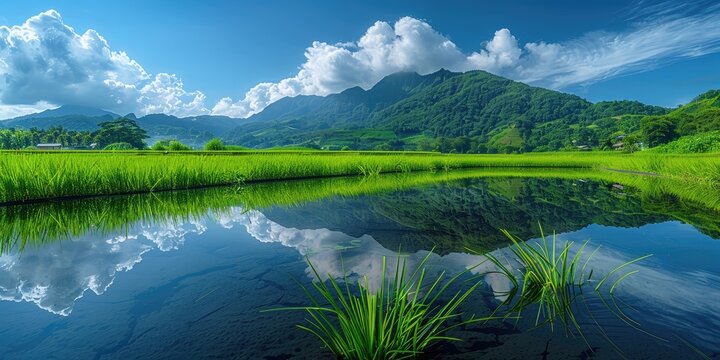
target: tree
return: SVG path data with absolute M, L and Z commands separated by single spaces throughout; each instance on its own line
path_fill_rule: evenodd
M 95 142 L 98 144 L 98 147 L 103 148 L 110 144 L 124 142 L 130 144 L 133 148 L 142 149 L 148 147 L 144 140 L 148 137 L 146 131 L 139 127 L 135 121 L 127 118 L 119 118 L 115 120 L 99 123 L 100 129 L 94 133 Z
M 220 151 L 225 150 L 225 146 L 222 140 L 216 137 L 217 138 L 213 138 L 210 140 L 204 145 L 204 149 L 207 151 Z
M 667 143 L 677 138 L 676 125 L 674 122 L 664 117 L 647 117 L 642 120 L 641 127 L 642 135 L 648 146 L 652 147 Z
M 458 153 L 467 153 L 471 149 L 472 143 L 470 138 L 466 136 L 459 136 L 461 137 L 454 138 L 452 141 L 452 148 Z

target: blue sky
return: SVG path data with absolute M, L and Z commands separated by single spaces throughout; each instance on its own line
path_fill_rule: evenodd
M 0 24 L 14 30 L 0 31 L 0 71 L 0 118 L 64 103 L 94 105 L 116 111 L 163 112 L 184 115 L 212 113 L 244 117 L 256 112 L 281 97 L 303 94 L 325 95 L 355 85 L 366 87 L 393 71 L 431 72 L 442 66 L 457 71 L 482 69 L 531 84 L 574 93 L 591 100 L 631 99 L 664 106 L 676 106 L 711 88 L 720 88 L 720 20 L 720 8 L 712 2 L 696 2 L 691 6 L 680 2 L 574 1 L 432 2 L 410 1 L 306 1 L 241 2 L 229 1 L 180 2 L 176 1 L 29 1 L 0 3 Z M 382 38 L 370 48 L 359 43 L 371 33 Z M 24 34 L 34 31 L 39 39 L 36 44 Z M 96 32 L 85 36 L 90 28 Z

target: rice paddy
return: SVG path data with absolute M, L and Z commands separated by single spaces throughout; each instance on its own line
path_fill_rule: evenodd
M 546 153 L 511 155 L 456 155 L 430 153 L 269 151 L 168 153 L 146 151 L 139 152 L 0 152 L 0 204 L 31 202 L 51 199 L 152 192 L 213 186 L 237 185 L 249 182 L 342 176 L 371 176 L 383 173 L 413 172 L 422 171 L 433 172 L 472 168 L 546 168 L 611 169 L 658 174 L 670 178 L 686 180 L 716 187 L 720 184 L 720 156 L 710 155 L 575 153 Z

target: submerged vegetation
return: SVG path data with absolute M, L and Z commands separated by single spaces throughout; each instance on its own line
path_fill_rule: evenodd
M 247 182 L 337 176 L 363 175 L 368 176 L 391 172 L 442 171 L 465 168 L 484 168 L 525 167 L 613 169 L 654 173 L 668 177 L 704 183 L 716 187 L 720 182 L 720 159 L 711 155 L 609 154 L 594 154 L 560 153 L 512 155 L 447 155 L 428 153 L 351 152 L 257 151 L 231 152 L 150 153 L 146 152 L 68 152 L 46 153 L 7 152 L 0 154 L 0 203 L 17 203 L 48 199 L 148 192 L 225 185 L 235 185 Z

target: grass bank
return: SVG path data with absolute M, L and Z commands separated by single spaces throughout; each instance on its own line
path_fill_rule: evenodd
M 577 153 L 544 153 L 513 155 L 456 155 L 429 153 L 267 151 L 168 153 L 146 151 L 138 152 L 0 152 L 0 204 L 5 204 L 99 195 L 127 194 L 237 184 L 249 182 L 357 175 L 371 176 L 382 173 L 427 171 L 433 172 L 467 168 L 550 168 L 614 169 L 657 173 L 664 176 L 698 182 L 714 187 L 720 185 L 720 156 L 712 155 Z

